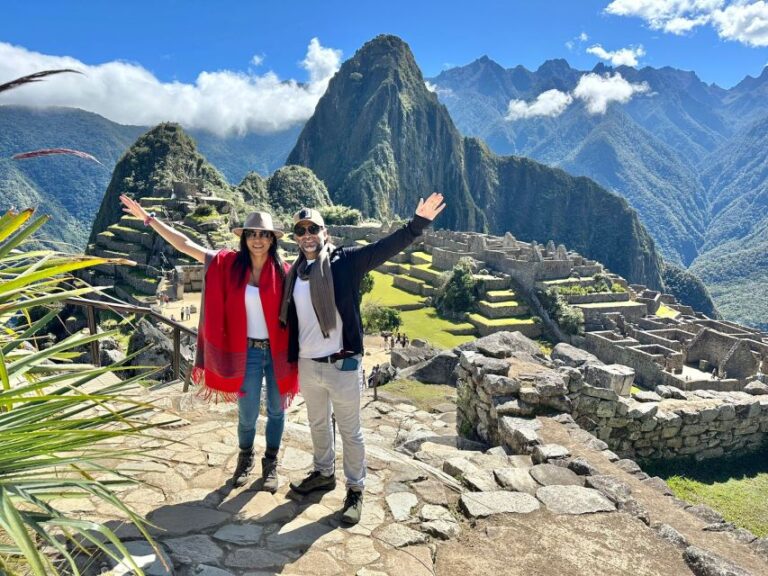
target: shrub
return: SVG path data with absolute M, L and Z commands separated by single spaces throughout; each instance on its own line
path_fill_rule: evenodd
M 218 213 L 215 207 L 207 204 L 203 204 L 196 207 L 193 213 L 193 217 L 208 217 L 218 215 Z
M 367 272 L 363 277 L 360 285 L 360 289 L 359 294 L 361 299 L 364 294 L 371 292 L 374 286 L 374 279 L 371 273 Z
M 370 334 L 387 331 L 392 331 L 398 329 L 402 323 L 402 319 L 399 311 L 395 309 L 378 305 L 370 302 L 363 306 L 361 313 L 362 319 L 363 329 L 366 334 Z
M 442 316 L 453 319 L 462 317 L 467 313 L 474 311 L 478 300 L 477 283 L 473 276 L 471 260 L 463 257 L 454 267 L 447 279 L 438 290 L 435 296 L 435 307 Z
M 356 225 L 360 223 L 362 219 L 362 215 L 359 210 L 347 206 L 339 205 L 321 207 L 319 210 L 327 226 L 328 225 Z
M 544 291 L 537 291 L 537 294 L 542 304 L 551 318 L 568 334 L 577 334 L 581 332 L 584 320 L 584 316 L 581 309 L 569 306 L 557 289 L 551 288 Z

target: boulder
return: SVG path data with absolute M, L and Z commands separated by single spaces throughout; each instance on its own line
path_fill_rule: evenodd
M 410 345 L 406 347 L 397 347 L 392 349 L 390 355 L 390 362 L 396 369 L 403 369 L 423 362 L 437 355 L 439 351 L 430 347 L 416 346 Z
M 580 367 L 588 363 L 598 365 L 603 363 L 597 357 L 586 351 L 566 343 L 558 343 L 553 349 L 551 356 L 552 360 L 560 360 L 564 365 L 572 367 Z
M 526 337 L 519 332 L 513 332 L 501 331 L 461 345 L 457 349 L 462 350 L 478 352 L 484 355 L 499 358 L 507 358 L 512 356 L 517 353 L 521 353 L 525 355 L 542 357 L 542 354 L 537 344 L 532 340 Z
M 696 576 L 750 576 L 750 573 L 729 561 L 715 554 L 703 549 L 693 546 L 689 546 L 682 555 L 687 565 Z
M 173 345 L 171 339 L 164 334 L 156 327 L 144 318 L 137 323 L 136 329 L 129 338 L 128 356 L 143 348 L 147 348 L 137 356 L 132 359 L 131 366 L 165 366 L 165 369 L 152 375 L 153 379 L 166 380 L 172 378 Z
M 397 376 L 402 379 L 410 379 L 429 384 L 444 384 L 455 386 L 456 382 L 454 370 L 458 363 L 458 356 L 451 351 L 446 350 L 424 361 L 401 370 Z
M 620 396 L 629 396 L 632 384 L 634 380 L 635 372 L 632 368 L 618 364 L 602 365 L 597 365 L 589 364 L 587 368 L 585 376 L 586 382 L 594 387 L 612 390 Z

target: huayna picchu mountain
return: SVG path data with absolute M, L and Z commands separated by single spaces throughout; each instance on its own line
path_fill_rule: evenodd
M 427 87 L 408 45 L 396 36 L 382 35 L 365 44 L 334 76 L 286 163 L 307 166 L 325 183 L 333 201 L 360 209 L 367 216 L 382 218 L 410 215 L 420 198 L 435 190 L 444 193 L 448 206 L 437 225 L 458 230 L 477 230 L 500 234 L 509 231 L 522 240 L 556 241 L 602 263 L 631 281 L 657 288 L 662 287 L 661 262 L 653 241 L 626 201 L 585 177 L 576 178 L 526 158 L 495 155 L 478 139 L 462 138 L 445 108 Z
M 129 301 L 140 302 L 146 297 L 154 298 L 161 269 L 168 270 L 177 263 L 187 262 L 188 258 L 177 252 L 139 220 L 123 213 L 119 195 L 127 194 L 140 201 L 145 208 L 156 212 L 159 217 L 203 246 L 218 247 L 234 243 L 236 239 L 231 233 L 231 227 L 242 221 L 247 212 L 257 209 L 268 209 L 279 219 L 288 220 L 288 215 L 303 205 L 325 206 L 331 203 L 325 185 L 308 169 L 300 166 L 284 166 L 265 179 L 254 172 L 249 173 L 238 186 L 230 186 L 219 172 L 198 152 L 192 139 L 176 124 L 160 124 L 143 135 L 131 146 L 117 164 L 91 230 L 87 253 L 105 256 L 129 258 L 137 263 L 137 267 L 111 266 L 99 267 L 90 279 L 97 284 L 115 284 L 118 295 Z

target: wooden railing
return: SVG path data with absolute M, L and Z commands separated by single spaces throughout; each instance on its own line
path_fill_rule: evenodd
M 188 390 L 190 382 L 192 365 L 186 366 L 186 370 L 182 371 L 183 359 L 181 353 L 181 342 L 182 334 L 196 339 L 198 332 L 147 307 L 138 306 L 125 303 L 117 303 L 78 298 L 70 298 L 65 300 L 66 304 L 85 308 L 86 319 L 88 328 L 91 334 L 95 335 L 97 331 L 96 310 L 106 310 L 121 314 L 134 314 L 142 316 L 150 316 L 159 322 L 167 325 L 172 328 L 173 351 L 171 366 L 174 379 L 180 379 L 184 376 L 184 393 Z M 99 344 L 97 340 L 90 343 L 92 360 L 95 365 L 100 365 Z

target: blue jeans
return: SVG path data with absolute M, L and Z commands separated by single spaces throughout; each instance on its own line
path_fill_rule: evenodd
M 247 450 L 253 447 L 257 420 L 260 406 L 262 382 L 266 382 L 267 411 L 266 440 L 267 449 L 277 450 L 280 446 L 282 436 L 284 428 L 284 412 L 279 391 L 274 373 L 270 351 L 254 348 L 249 348 L 247 357 L 246 372 L 241 390 L 243 394 L 238 401 L 239 412 L 238 433 L 240 450 Z

